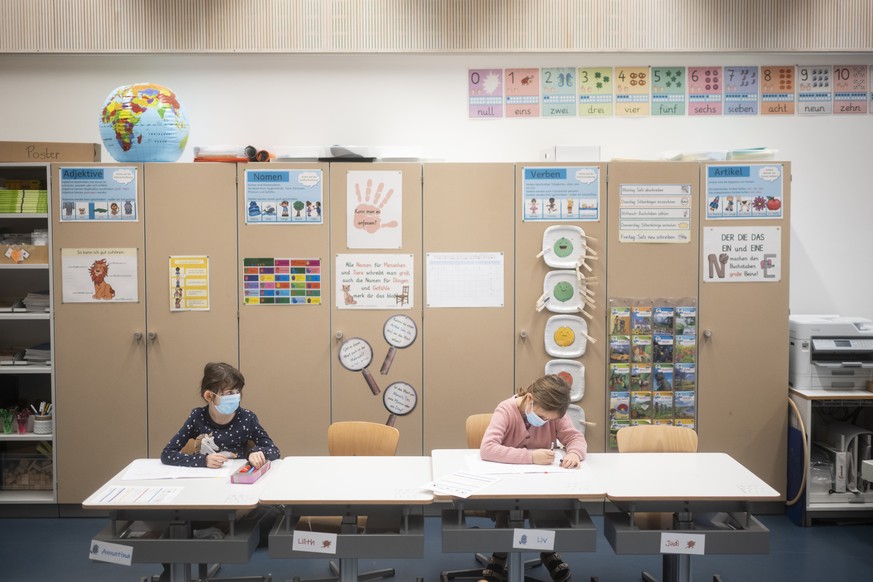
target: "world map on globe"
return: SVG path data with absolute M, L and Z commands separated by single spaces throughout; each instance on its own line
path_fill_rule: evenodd
M 174 92 L 166 87 L 151 83 L 138 83 L 115 88 L 106 99 L 101 112 L 99 126 L 101 138 L 110 155 L 118 162 L 172 162 L 178 160 L 187 145 L 190 129 L 186 112 Z

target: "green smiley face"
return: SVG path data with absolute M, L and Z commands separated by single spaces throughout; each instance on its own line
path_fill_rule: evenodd
M 558 283 L 554 286 L 553 293 L 554 298 L 561 302 L 565 302 L 571 299 L 574 293 L 573 286 L 571 283 L 564 281 Z
M 573 251 L 573 243 L 563 236 L 554 243 L 553 249 L 556 255 L 561 258 L 564 258 L 570 255 Z

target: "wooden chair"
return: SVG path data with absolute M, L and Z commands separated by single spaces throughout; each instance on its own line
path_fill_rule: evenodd
M 638 425 L 621 428 L 616 434 L 617 443 L 619 452 L 697 452 L 698 444 L 698 434 L 692 429 L 669 425 Z
M 622 428 L 616 433 L 616 437 L 619 453 L 630 452 L 646 453 L 657 452 L 696 452 L 698 448 L 698 435 L 693 429 L 669 425 L 636 425 Z M 668 530 L 673 528 L 673 514 L 668 512 L 634 512 L 634 522 L 640 529 L 661 530 Z M 652 574 L 644 571 L 641 575 L 642 582 L 658 582 Z
M 466 420 L 465 427 L 466 431 L 467 449 L 479 449 L 485 433 L 491 421 L 493 413 L 471 414 Z M 441 582 L 447 582 L 451 580 L 466 579 L 477 580 L 481 579 L 484 566 L 488 564 L 489 557 L 481 553 L 476 553 L 475 558 L 483 567 L 460 570 L 446 571 L 441 572 Z M 539 566 L 542 562 L 538 559 L 525 561 L 524 566 L 526 570 Z M 466 511 L 465 516 L 470 517 L 487 517 L 486 512 Z
M 481 442 L 488 427 L 492 419 L 493 413 L 485 413 L 481 414 L 476 414 L 469 416 L 466 420 L 466 432 L 467 448 L 474 449 L 479 449 Z
M 400 435 L 398 429 L 384 424 L 360 421 L 344 421 L 331 424 L 328 429 L 328 451 L 331 456 L 392 456 L 396 454 Z M 343 518 L 339 516 L 315 516 L 311 517 L 303 516 L 298 523 L 298 527 L 319 531 L 338 533 L 342 530 Z M 392 568 L 358 574 L 357 580 L 362 581 L 393 577 L 396 571 Z M 367 516 L 357 516 L 357 523 L 348 524 L 354 529 L 356 525 L 359 532 L 366 530 L 369 525 Z M 330 561 L 329 566 L 334 578 L 327 579 L 319 578 L 319 582 L 327 580 L 341 580 L 338 562 Z

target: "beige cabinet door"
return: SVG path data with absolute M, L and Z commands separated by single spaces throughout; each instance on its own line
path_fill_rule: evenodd
M 320 261 L 320 302 L 305 304 L 248 304 L 240 293 L 240 368 L 247 380 L 245 406 L 255 411 L 264 427 L 276 443 L 283 455 L 327 455 L 326 429 L 330 422 L 330 377 L 332 337 L 330 328 L 331 296 L 328 275 L 332 269 L 333 259 L 330 252 L 329 166 L 324 163 L 300 164 L 262 164 L 241 164 L 238 168 L 238 200 L 237 205 L 239 240 L 238 280 L 247 286 L 249 274 L 244 265 L 247 259 L 312 259 Z M 321 213 L 321 222 L 282 224 L 246 224 L 246 171 L 268 170 L 273 171 L 306 170 L 307 174 L 320 175 L 320 183 L 310 186 L 321 197 L 320 210 L 310 210 L 311 219 Z M 297 212 L 289 199 L 288 212 Z M 282 213 L 282 200 L 278 200 L 277 212 Z
M 701 231 L 714 228 L 728 232 L 749 227 L 769 233 L 776 229 L 780 279 L 773 282 L 707 282 L 702 271 L 699 298 L 699 394 L 698 417 L 701 450 L 727 452 L 784 495 L 786 490 L 788 363 L 789 339 L 790 191 L 791 171 L 788 162 L 756 163 L 750 165 L 780 165 L 782 169 L 782 219 L 708 220 L 705 204 L 701 204 L 700 215 Z M 706 200 L 706 172 L 709 164 L 700 164 L 702 200 Z M 703 270 L 710 270 L 708 255 L 702 251 L 700 265 Z
M 136 169 L 138 222 L 59 222 L 59 171 L 61 167 L 85 167 L 114 168 L 121 164 L 75 164 L 52 165 L 52 224 L 54 277 L 52 293 L 55 319 L 54 360 L 56 379 L 55 407 L 58 502 L 78 504 L 132 460 L 147 455 L 146 401 L 145 288 L 143 197 L 143 170 L 140 164 L 122 164 Z M 64 303 L 63 298 L 63 267 L 62 250 L 67 249 L 122 249 L 137 249 L 138 302 Z M 106 280 L 111 283 L 112 270 Z
M 517 164 L 515 192 L 516 218 L 516 297 L 515 316 L 516 320 L 515 347 L 516 381 L 519 385 L 528 384 L 545 373 L 547 362 L 557 359 L 569 359 L 580 363 L 584 368 L 584 392 L 582 399 L 574 402 L 584 410 L 586 420 L 596 425 L 585 430 L 590 452 L 602 452 L 604 448 L 605 404 L 605 357 L 607 346 L 604 323 L 607 264 L 606 235 L 606 163 L 563 163 L 557 164 L 527 163 Z M 576 312 L 575 317 L 583 318 L 587 325 L 587 333 L 596 341 L 587 341 L 583 356 L 569 358 L 550 357 L 545 348 L 545 330 L 550 318 L 566 315 L 543 309 L 539 313 L 536 309 L 538 299 L 543 295 L 546 276 L 552 271 L 562 269 L 550 267 L 543 257 L 536 256 L 543 250 L 544 234 L 549 227 L 562 225 L 581 227 L 588 238 L 585 244 L 596 254 L 596 258 L 585 260 L 590 269 L 580 269 L 588 282 L 587 287 L 592 293 L 591 303 L 584 308 L 590 318 Z M 600 189 L 598 203 L 599 215 L 597 220 L 580 222 L 524 221 L 523 204 L 529 209 L 532 203 L 531 197 L 524 197 L 524 173 L 526 168 L 536 168 L 545 166 L 598 168 Z M 537 197 L 536 205 L 542 206 L 559 202 Z
M 237 367 L 238 357 L 236 170 L 235 165 L 215 163 L 165 164 L 145 164 L 144 170 L 146 263 L 146 341 L 148 348 L 148 455 L 158 458 L 163 448 L 181 426 L 192 408 L 203 405 L 199 390 L 204 365 L 208 362 L 226 362 Z M 171 311 L 173 296 L 170 256 L 208 256 L 208 311 Z
M 465 421 L 469 414 L 492 412 L 500 401 L 512 395 L 515 387 L 513 363 L 515 345 L 513 325 L 514 303 L 514 165 L 509 163 L 455 164 L 424 164 L 424 261 L 442 259 L 437 253 L 492 253 L 502 258 L 503 305 L 492 307 L 437 307 L 431 304 L 424 304 L 424 342 L 426 349 L 424 367 L 425 403 L 424 454 L 436 448 L 466 448 Z M 454 274 L 446 269 L 444 278 L 463 274 L 469 266 L 459 262 Z M 485 292 L 470 286 L 463 290 L 475 303 L 475 294 Z M 433 289 L 446 285 L 446 280 L 424 281 Z M 433 273 L 444 272 L 435 262 Z M 483 279 L 478 285 L 488 285 Z
M 384 423 L 390 418 L 383 402 L 385 388 L 396 382 L 405 382 L 417 392 L 418 402 L 414 410 L 396 419 L 395 425 L 400 431 L 398 454 L 416 455 L 422 453 L 422 343 L 420 335 L 412 345 L 399 351 L 386 375 L 381 374 L 380 369 L 390 347 L 383 336 L 383 329 L 388 318 L 397 314 L 409 315 L 420 333 L 422 328 L 422 188 L 421 165 L 416 163 L 332 163 L 330 167 L 331 249 L 330 265 L 331 311 L 331 421 L 360 420 Z M 344 342 L 352 338 L 361 338 L 369 344 L 372 355 L 368 370 L 376 388 L 369 387 L 362 371 L 351 371 L 341 365 L 338 354 Z M 336 258 L 352 255 L 377 257 L 360 268 L 353 259 L 353 268 L 360 273 L 349 286 L 347 299 L 337 279 Z M 388 263 L 396 256 L 400 260 L 413 262 L 410 274 L 392 278 L 387 285 L 381 280 L 394 268 L 386 264 L 384 269 L 374 266 L 375 262 Z M 362 307 L 385 301 L 377 296 L 391 293 L 386 309 Z M 406 290 L 393 279 L 408 279 L 411 274 L 412 284 Z M 351 227 L 352 236 L 361 235 L 352 242 L 348 241 L 349 225 L 354 220 L 360 228 Z M 377 242 L 370 241 L 362 231 L 381 234 Z M 403 214 L 389 218 L 390 212 L 396 211 L 399 202 Z M 396 186 L 390 200 L 386 201 L 391 185 Z M 382 248 L 361 248 L 363 244 Z M 356 366 L 362 361 L 357 358 L 352 363 Z

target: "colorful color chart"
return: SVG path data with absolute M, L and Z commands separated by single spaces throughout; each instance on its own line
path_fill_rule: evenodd
M 321 304 L 321 264 L 320 259 L 261 258 L 243 258 L 243 293 L 245 305 L 262 305 Z

